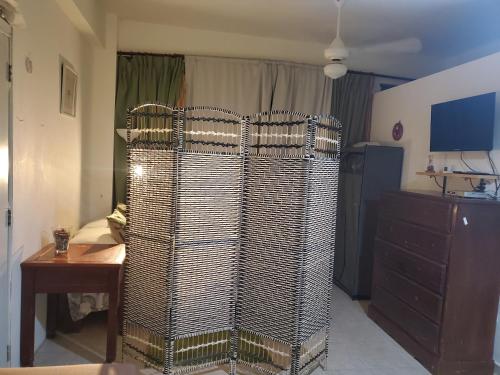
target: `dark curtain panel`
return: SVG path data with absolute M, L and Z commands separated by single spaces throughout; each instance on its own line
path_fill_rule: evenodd
M 345 76 L 333 81 L 332 98 L 332 108 L 331 113 L 337 117 L 342 123 L 342 149 L 361 141 L 369 140 L 371 124 L 371 113 L 374 79 L 373 75 L 349 73 Z M 354 213 L 352 204 L 360 194 L 360 184 L 357 176 L 348 179 L 344 173 L 343 163 L 341 163 L 339 179 L 339 193 L 337 212 L 337 218 L 335 258 L 335 266 L 334 271 L 336 280 L 341 280 L 345 272 L 351 272 L 347 258 L 351 256 L 346 251 L 346 244 L 358 244 L 358 215 Z
M 343 127 L 342 142 L 343 147 L 349 146 L 355 143 L 368 140 L 370 135 L 371 119 L 371 108 L 372 104 L 374 79 L 373 75 L 352 73 L 348 73 L 347 75 L 339 79 L 333 81 L 331 113 L 337 117 L 342 123 Z
M 141 55 L 118 55 L 117 66 L 116 100 L 115 113 L 115 129 L 126 128 L 126 109 L 148 102 L 159 102 L 176 106 L 182 95 L 185 68 L 183 56 Z M 114 144 L 114 203 L 125 201 L 126 193 L 126 176 L 127 172 L 126 151 L 126 142 L 115 131 Z

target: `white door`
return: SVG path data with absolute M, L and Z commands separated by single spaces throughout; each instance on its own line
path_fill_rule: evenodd
M 10 199 L 9 190 L 10 172 L 9 133 L 10 109 L 10 92 L 11 88 L 10 79 L 10 52 L 11 28 L 4 20 L 0 18 L 0 367 L 8 367 L 10 360 L 10 350 L 7 348 L 10 343 L 10 330 L 9 307 L 10 294 L 9 249 Z

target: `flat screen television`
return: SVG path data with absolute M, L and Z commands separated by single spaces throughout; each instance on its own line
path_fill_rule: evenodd
M 493 147 L 495 116 L 495 109 L 496 93 L 487 93 L 489 94 L 480 95 L 433 105 L 431 109 L 431 126 L 430 151 L 490 151 Z

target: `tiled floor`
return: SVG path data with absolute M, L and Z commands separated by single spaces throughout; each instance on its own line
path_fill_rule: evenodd
M 330 351 L 327 374 L 334 375 L 423 375 L 429 374 L 426 370 L 367 317 L 365 311 L 366 305 L 353 301 L 339 289 L 334 290 L 334 316 L 333 327 L 330 340 Z M 95 319 L 85 326 L 81 333 L 63 336 L 59 336 L 54 340 L 47 340 L 37 352 L 35 358 L 35 364 L 39 366 L 48 365 L 87 363 L 103 361 L 105 346 L 105 332 L 103 323 Z M 320 375 L 324 372 L 319 369 L 313 374 Z
M 334 290 L 334 313 L 333 328 L 330 340 L 331 349 L 328 361 L 328 372 L 338 375 L 389 375 L 393 374 L 406 375 L 429 374 L 425 369 L 367 317 L 364 307 L 359 302 L 353 301 L 339 289 Z

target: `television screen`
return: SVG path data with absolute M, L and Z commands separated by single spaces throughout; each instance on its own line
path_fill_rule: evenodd
M 431 128 L 430 151 L 490 151 L 493 147 L 494 128 L 495 118 L 495 108 L 496 92 L 482 95 L 461 99 L 433 105 L 431 109 Z

